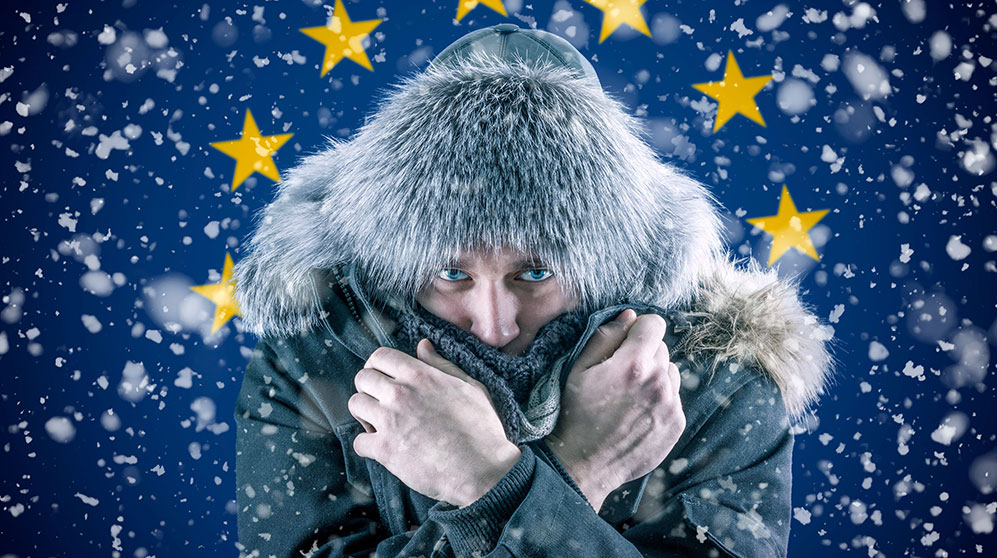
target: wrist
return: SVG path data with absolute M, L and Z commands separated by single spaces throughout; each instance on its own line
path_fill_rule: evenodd
M 604 467 L 591 467 L 587 461 L 571 454 L 566 450 L 567 446 L 555 435 L 551 433 L 544 439 L 545 443 L 573 480 L 595 511 L 599 511 L 605 499 L 616 487 L 605 481 L 594 471 L 604 470 Z
M 596 482 L 587 482 L 584 478 L 576 481 L 576 482 L 595 512 L 598 513 L 601 509 L 603 503 L 613 489 L 609 488 L 607 484 Z
M 455 506 L 462 508 L 467 506 L 481 498 L 500 482 L 503 477 L 513 468 L 522 455 L 522 451 L 514 444 L 509 442 L 494 452 L 494 460 L 472 480 L 464 486 L 464 490 L 459 490 L 450 503 Z

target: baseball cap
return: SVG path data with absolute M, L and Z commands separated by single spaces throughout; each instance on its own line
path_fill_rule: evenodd
M 592 65 L 574 46 L 558 35 L 538 29 L 526 29 L 510 23 L 503 23 L 470 32 L 448 46 L 430 62 L 430 66 L 455 63 L 474 52 L 484 51 L 506 59 L 518 58 L 526 62 L 544 60 L 553 62 L 570 69 L 579 77 L 592 80 L 599 86 L 599 79 Z

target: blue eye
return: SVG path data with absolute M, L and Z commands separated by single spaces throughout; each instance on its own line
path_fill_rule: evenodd
M 460 270 L 455 268 L 445 268 L 440 271 L 438 275 L 441 278 L 448 281 L 458 281 L 467 277 L 467 274 Z M 463 277 L 460 276 L 462 273 Z
M 539 282 L 547 279 L 554 274 L 550 269 L 541 269 L 537 268 L 528 270 L 519 276 L 530 282 Z

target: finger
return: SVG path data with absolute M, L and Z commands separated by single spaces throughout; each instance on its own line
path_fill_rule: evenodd
M 668 345 L 663 341 L 661 341 L 654 355 L 654 362 L 658 363 L 668 377 L 670 383 L 673 383 L 675 376 L 671 373 L 673 372 L 672 368 L 676 366 L 674 363 L 669 360 L 670 354 Z M 675 369 L 677 372 L 677 367 Z
M 356 454 L 361 457 L 374 459 L 380 462 L 379 455 L 380 445 L 378 434 L 370 433 L 359 433 L 354 439 L 353 444 L 353 448 Z
M 369 426 L 376 431 L 379 425 L 383 425 L 382 419 L 384 410 L 380 405 L 378 401 L 366 393 L 359 392 L 352 395 L 347 402 L 348 409 L 352 416 L 362 423 L 366 422 Z
M 615 354 L 620 354 L 635 362 L 647 362 L 654 358 L 656 352 L 667 331 L 667 325 L 664 319 L 659 314 L 650 313 L 639 316 L 627 333 L 626 337 Z
M 488 398 L 493 410 L 496 408 L 492 395 L 488 388 L 482 383 L 473 378 L 467 374 L 457 365 L 445 359 L 436 352 L 431 341 L 424 337 L 417 345 L 417 354 L 424 362 L 445 373 L 455 377 L 476 388 L 482 392 Z
M 420 367 L 424 366 L 424 363 L 401 351 L 388 347 L 383 346 L 377 348 L 370 356 L 364 364 L 364 368 L 373 368 L 396 380 L 409 380 L 413 366 Z
M 366 421 L 362 419 L 357 418 L 357 421 L 360 422 L 362 426 L 363 426 L 366 433 L 374 433 L 378 431 L 371 424 Z
M 655 358 L 658 359 L 659 357 L 658 353 L 660 353 L 660 362 L 670 362 L 670 349 L 666 342 L 662 339 L 658 348 L 655 355 Z M 666 327 L 667 330 L 667 324 Z
M 364 368 L 357 372 L 354 379 L 354 383 L 358 392 L 363 392 L 384 403 L 390 403 L 394 398 L 393 393 L 396 388 L 392 381 L 391 377 L 387 375 L 380 370 L 371 368 Z
M 660 341 L 654 354 L 654 361 L 663 365 L 667 369 L 671 363 L 670 364 L 669 357 L 669 350 L 667 345 L 664 341 Z
M 669 375 L 673 381 L 672 386 L 675 392 L 679 392 L 681 387 L 681 375 L 677 365 L 672 361 L 669 366 Z
M 436 352 L 435 348 L 430 340 L 425 338 L 420 340 L 416 347 L 417 356 L 423 362 L 450 375 L 458 378 L 470 384 L 476 384 L 477 382 L 467 374 L 458 366 L 444 358 Z
M 626 337 L 627 332 L 636 318 L 636 314 L 633 310 L 628 308 L 623 311 L 613 320 L 599 326 L 587 342 L 572 368 L 584 370 L 596 365 L 610 358 Z
M 662 341 L 659 345 L 653 357 L 658 369 L 661 370 L 660 375 L 660 380 L 666 387 L 669 391 L 673 390 L 676 384 L 675 379 L 671 373 L 671 369 L 672 363 L 668 361 L 668 346 Z

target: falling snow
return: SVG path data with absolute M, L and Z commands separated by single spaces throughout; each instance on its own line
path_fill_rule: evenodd
M 996 12 L 994 3 L 944 4 L 924 0 L 712 3 L 708 6 L 648 2 L 643 7 L 651 37 L 625 26 L 600 43 L 601 14 L 585 2 L 506 0 L 507 18 L 480 5 L 458 24 L 453 2 L 372 5 L 346 2 L 355 18 L 386 18 L 366 43 L 374 72 L 346 60 L 320 79 L 321 50 L 297 30 L 327 19 L 332 2 L 156 5 L 127 0 L 114 4 L 37 3 L 9 9 L 0 32 L 0 126 L 4 240 L 0 310 L 0 406 L 4 415 L 0 499 L 6 557 L 61 555 L 82 548 L 110 556 L 236 555 L 238 520 L 272 521 L 286 512 L 265 502 L 304 490 L 299 474 L 353 475 L 325 465 L 343 449 L 332 432 L 329 456 L 295 450 L 286 456 L 295 471 L 273 471 L 273 482 L 259 487 L 237 483 L 233 405 L 256 343 L 237 316 L 213 332 L 214 303 L 190 288 L 220 282 L 225 253 L 240 260 L 248 236 L 281 186 L 256 173 L 232 191 L 233 163 L 209 144 L 238 137 L 246 108 L 252 110 L 263 133 L 295 135 L 275 159 L 282 175 L 302 156 L 359 132 L 382 90 L 406 73 L 421 70 L 452 40 L 474 28 L 505 22 L 549 30 L 570 42 L 592 62 L 604 86 L 646 130 L 647 141 L 662 157 L 707 186 L 724 210 L 725 239 L 731 255 L 765 264 L 773 237 L 746 224 L 745 218 L 774 214 L 784 184 L 801 211 L 830 210 L 809 235 L 819 258 L 790 249 L 772 273 L 799 284 L 802 300 L 833 328 L 836 370 L 818 405 L 795 424 L 790 556 L 827 548 L 828 555 L 897 556 L 994 555 L 997 482 L 995 394 L 990 378 L 997 353 L 997 215 Z M 690 84 L 721 80 L 731 51 L 745 76 L 774 76 L 755 99 L 765 125 L 737 115 L 714 133 L 718 104 Z M 723 518 L 752 537 L 765 537 L 764 526 L 752 509 Z M 278 415 L 279 398 L 255 393 L 251 410 L 264 419 Z M 730 476 L 719 481 L 724 491 L 763 491 Z M 300 381 L 322 392 L 322 370 L 315 369 Z M 652 499 L 669 487 L 650 482 L 642 498 Z M 237 492 L 259 502 L 248 510 L 237 509 Z M 666 471 L 679 476 L 690 464 L 680 459 Z M 714 535 L 709 527 L 696 526 L 700 542 Z M 286 432 L 268 424 L 263 439 Z M 648 195 L 667 184 L 646 184 Z

